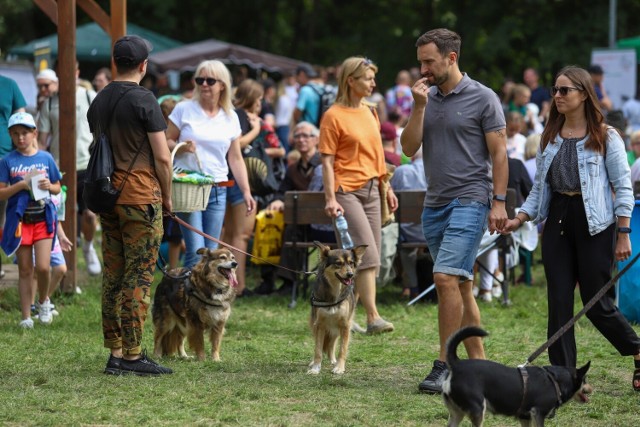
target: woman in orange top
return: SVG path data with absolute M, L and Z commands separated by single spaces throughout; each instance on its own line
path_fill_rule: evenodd
M 370 96 L 375 86 L 375 74 L 378 69 L 370 60 L 360 57 L 350 57 L 343 62 L 339 76 L 339 87 L 335 104 L 323 116 L 320 125 L 320 138 L 319 147 L 322 157 L 322 170 L 326 203 L 325 212 L 334 219 L 341 211 L 349 225 L 349 231 L 355 245 L 368 245 L 356 278 L 356 291 L 360 298 L 367 314 L 367 333 L 372 334 L 393 331 L 393 324 L 380 317 L 376 307 L 376 289 L 375 280 L 380 264 L 381 230 L 381 200 L 378 186 L 381 178 L 386 172 L 379 120 L 375 111 L 362 102 L 364 98 Z M 385 200 L 393 212 L 397 209 L 397 199 L 390 188 Z

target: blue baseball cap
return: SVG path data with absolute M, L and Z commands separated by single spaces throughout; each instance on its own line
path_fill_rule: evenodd
M 17 125 L 21 125 L 30 128 L 35 129 L 36 125 L 33 117 L 31 114 L 24 112 L 19 112 L 10 116 L 8 123 L 8 128 L 10 128 Z

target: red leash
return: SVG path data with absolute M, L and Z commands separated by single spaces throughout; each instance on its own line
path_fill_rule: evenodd
M 272 266 L 278 268 L 292 272 L 296 274 L 300 274 L 309 275 L 315 274 L 315 272 L 310 272 L 294 270 L 283 266 L 272 263 L 265 259 L 260 257 L 255 256 L 247 252 L 242 250 L 222 241 L 199 230 L 178 217 L 175 213 L 171 212 L 163 214 L 170 217 L 177 222 L 184 226 L 188 229 L 216 243 L 221 246 L 233 251 L 237 252 L 256 259 L 264 263 Z

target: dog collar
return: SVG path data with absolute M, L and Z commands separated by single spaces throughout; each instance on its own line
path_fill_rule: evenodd
M 543 367 L 544 372 L 548 375 L 547 376 L 553 384 L 555 388 L 557 400 L 556 404 L 556 408 L 559 408 L 562 404 L 562 397 L 559 385 L 558 383 L 552 374 L 547 369 Z

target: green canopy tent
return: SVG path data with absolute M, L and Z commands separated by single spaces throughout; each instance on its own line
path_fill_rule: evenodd
M 89 23 L 76 27 L 76 56 L 79 61 L 110 63 L 111 57 L 111 39 L 103 29 L 96 23 Z M 58 37 L 56 33 L 46 37 L 34 40 L 26 44 L 9 49 L 9 55 L 24 59 L 33 60 L 35 50 L 44 46 L 49 46 L 51 50 L 51 55 L 52 59 L 57 58 L 58 46 Z M 153 52 L 159 52 L 181 46 L 183 43 L 169 38 L 152 31 L 131 23 L 127 23 L 127 33 L 137 35 L 150 41 L 153 46 Z
M 631 48 L 636 50 L 636 56 L 639 63 L 640 63 L 640 36 L 636 36 L 636 37 L 621 39 L 616 42 L 616 46 L 619 48 Z

